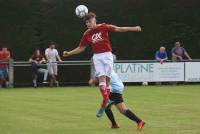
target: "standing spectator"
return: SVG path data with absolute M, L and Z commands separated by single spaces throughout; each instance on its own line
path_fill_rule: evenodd
M 168 60 L 167 52 L 166 51 L 165 47 L 161 46 L 163 47 L 159 47 L 161 48 L 157 51 L 156 50 L 155 56 L 155 60 L 157 60 L 162 64 L 164 61 Z
M 175 41 L 175 46 L 172 50 L 172 60 L 175 61 L 180 61 L 184 59 L 184 57 L 188 57 L 186 58 L 191 61 L 192 60 L 188 53 L 187 52 L 182 46 L 181 48 L 181 44 L 178 40 L 176 43 Z
M 45 55 L 48 63 L 47 66 L 49 72 L 50 78 L 50 86 L 52 87 L 54 83 L 55 83 L 57 87 L 59 86 L 58 81 L 56 79 L 58 72 L 57 65 L 57 61 L 61 62 L 62 61 L 58 53 L 57 49 L 55 49 L 55 44 L 57 43 L 53 42 L 50 42 L 49 46 L 50 47 L 45 50 Z
M 45 63 L 46 62 L 45 59 L 41 54 L 40 50 L 38 49 L 36 49 L 33 54 L 29 59 L 30 64 L 31 62 L 32 68 L 32 72 L 33 84 L 36 89 L 37 85 L 38 73 L 40 73 L 44 74 L 43 81 L 44 85 L 45 84 L 47 83 L 48 71 L 49 70 L 40 67 L 39 64 Z
M 8 64 L 3 63 L 1 64 L 0 65 L 0 87 L 5 86 L 7 87 L 8 85 Z M 10 52 L 7 47 L 3 47 L 1 51 L 0 52 L 0 61 L 3 62 L 8 62 L 10 59 Z

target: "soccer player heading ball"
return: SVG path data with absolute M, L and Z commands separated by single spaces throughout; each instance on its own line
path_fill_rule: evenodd
M 142 31 L 140 26 L 132 27 L 120 27 L 103 23 L 101 24 L 97 24 L 96 16 L 97 15 L 91 12 L 84 17 L 84 21 L 88 29 L 87 29 L 83 35 L 79 45 L 78 47 L 70 51 L 65 51 L 63 52 L 63 56 L 65 57 L 73 55 L 78 54 L 84 51 L 89 43 L 92 47 L 93 53 L 94 53 L 93 58 L 93 60 L 96 72 L 99 82 L 99 87 L 103 98 L 100 109 L 97 113 L 97 117 L 101 117 L 102 116 L 104 112 L 106 107 L 110 104 L 109 97 L 107 91 L 110 81 L 111 73 L 113 69 L 113 62 L 112 49 L 111 44 L 109 38 L 109 33 L 112 32 L 140 32 Z

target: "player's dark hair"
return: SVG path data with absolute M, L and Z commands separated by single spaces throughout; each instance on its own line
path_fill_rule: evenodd
M 56 42 L 52 41 L 50 41 L 49 44 L 49 46 L 54 45 L 56 45 Z
M 83 19 L 84 22 L 92 18 L 96 18 L 97 17 L 95 13 L 91 12 L 88 13 L 88 15 L 87 13 Z
M 41 56 L 41 52 L 39 48 L 36 48 L 34 51 L 33 56 L 36 57 L 36 52 L 39 51 Z

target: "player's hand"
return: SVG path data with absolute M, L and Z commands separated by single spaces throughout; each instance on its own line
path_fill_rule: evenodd
M 88 82 L 88 83 L 91 87 L 93 84 L 93 79 L 90 79 Z
M 164 60 L 162 58 L 160 61 L 160 64 L 163 64 L 164 62 Z
M 63 52 L 63 57 L 67 57 L 70 56 L 70 52 L 66 51 Z
M 143 31 L 142 30 L 140 26 L 136 26 L 137 31 L 139 32 Z
M 95 79 L 90 79 L 88 82 L 88 83 L 90 86 L 94 86 L 95 84 Z
M 192 59 L 190 58 L 187 59 L 190 61 L 192 61 Z
M 42 64 L 46 62 L 45 60 L 42 60 L 38 62 L 40 63 L 38 64 Z
M 184 59 L 180 56 L 178 56 L 179 60 L 183 60 Z
M 35 64 L 39 64 L 38 63 L 35 59 L 34 62 Z

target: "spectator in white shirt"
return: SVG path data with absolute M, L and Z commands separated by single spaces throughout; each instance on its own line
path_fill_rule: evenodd
M 50 85 L 52 88 L 53 84 L 56 84 L 57 88 L 59 85 L 57 79 L 56 81 L 57 74 L 58 76 L 57 62 L 61 62 L 62 61 L 58 53 L 57 49 L 55 49 L 55 47 L 56 43 L 54 42 L 50 42 L 49 46 L 50 47 L 46 49 L 45 52 L 45 56 L 47 60 L 47 68 L 49 72 L 50 80 Z

